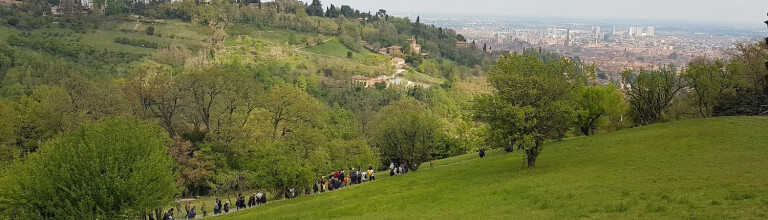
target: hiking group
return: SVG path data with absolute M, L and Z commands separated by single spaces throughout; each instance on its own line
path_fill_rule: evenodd
M 345 187 L 364 183 L 375 180 L 375 172 L 372 165 L 369 164 L 368 170 L 364 171 L 360 167 L 352 168 L 348 171 L 342 170 L 337 171 L 317 179 L 312 187 L 314 194 L 330 191 L 337 190 Z M 172 208 L 163 214 L 163 220 L 175 220 L 174 212 L 178 212 L 179 219 L 192 219 L 198 217 L 198 209 L 189 202 L 182 209 L 180 200 L 177 200 L 177 204 L 176 209 Z M 242 194 L 237 194 L 235 205 L 236 210 L 245 209 L 267 203 L 266 195 L 260 191 L 250 196 L 247 200 Z M 213 204 L 213 216 L 230 212 L 230 202 L 223 203 L 218 197 Z M 391 162 L 389 168 L 390 172 L 390 176 L 400 175 L 408 172 L 408 164 L 402 164 L 397 166 Z M 294 198 L 299 195 L 295 188 L 288 188 L 284 194 L 286 199 Z M 205 202 L 199 210 L 203 217 L 208 215 Z M 304 193 L 309 196 L 312 192 L 307 188 Z
M 249 208 L 259 205 L 265 204 L 267 201 L 266 195 L 261 191 L 257 193 L 253 193 L 246 202 L 245 196 L 239 193 L 236 197 L 235 207 L 237 210 Z M 177 199 L 177 207 L 169 209 L 168 211 L 163 214 L 163 220 L 174 220 L 174 211 L 177 211 L 181 217 L 178 219 L 191 219 L 196 218 L 198 214 L 196 206 L 192 206 L 188 201 L 184 208 L 185 213 L 182 213 L 181 201 Z M 217 197 L 213 204 L 213 215 L 228 213 L 230 210 L 230 202 L 226 202 L 222 204 L 222 200 Z M 208 205 L 204 202 L 201 207 L 201 211 L 202 217 L 206 217 L 208 214 L 206 206 Z
M 338 171 L 331 173 L 328 177 L 324 176 L 316 180 L 313 186 L 313 193 L 321 193 L 327 191 L 331 191 L 343 188 L 348 186 L 365 183 L 366 182 L 375 180 L 375 173 L 373 169 L 372 165 L 369 165 L 367 171 L 363 171 L 360 167 L 356 168 L 358 169 L 352 168 L 347 172 L 343 170 Z M 305 194 L 309 194 L 308 189 Z

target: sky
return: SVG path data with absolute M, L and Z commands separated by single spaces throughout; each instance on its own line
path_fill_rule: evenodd
M 704 23 L 729 23 L 748 24 L 752 23 L 761 24 L 768 18 L 768 0 L 473 0 L 469 1 L 463 0 L 320 0 L 324 6 L 335 5 L 349 5 L 357 9 L 374 12 L 384 8 L 390 14 L 400 15 L 407 14 L 456 14 L 479 15 L 495 15 L 521 17 L 583 18 L 594 19 L 630 19 L 656 21 L 678 21 Z

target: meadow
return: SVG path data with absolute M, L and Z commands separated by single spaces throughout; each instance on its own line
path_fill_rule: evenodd
M 418 171 L 326 193 L 273 202 L 263 206 L 222 216 L 217 219 L 349 219 L 353 218 L 374 219 L 573 219 L 586 218 L 609 219 L 741 219 L 768 218 L 768 149 L 768 117 L 726 117 L 672 122 L 547 143 L 535 169 L 524 168 L 523 154 L 519 152 L 505 153 L 494 149 L 482 160 L 474 153 L 437 161 L 434 168 L 424 163 Z

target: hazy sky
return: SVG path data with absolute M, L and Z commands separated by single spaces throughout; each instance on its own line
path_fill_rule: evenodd
M 520 16 L 582 18 L 619 18 L 630 19 L 709 22 L 730 23 L 755 23 L 760 24 L 768 18 L 768 0 L 468 0 L 326 0 L 321 0 L 324 6 L 345 4 L 364 11 L 376 11 L 381 8 L 385 9 L 391 14 L 439 13 L 444 14 L 460 13 L 465 14 L 481 14 Z

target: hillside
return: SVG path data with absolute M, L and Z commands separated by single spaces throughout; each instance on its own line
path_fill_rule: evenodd
M 402 219 L 562 219 L 581 218 L 618 219 L 682 219 L 767 218 L 768 209 L 768 165 L 768 134 L 768 118 L 744 117 L 730 117 L 674 122 L 623 130 L 617 132 L 577 138 L 547 144 L 536 169 L 524 169 L 523 153 L 517 152 L 506 154 L 495 150 L 483 160 L 472 154 L 437 161 L 436 169 L 423 164 L 419 171 L 325 194 L 300 197 L 294 200 L 274 202 L 264 206 L 223 216 L 217 219 L 310 219 L 325 218 Z

